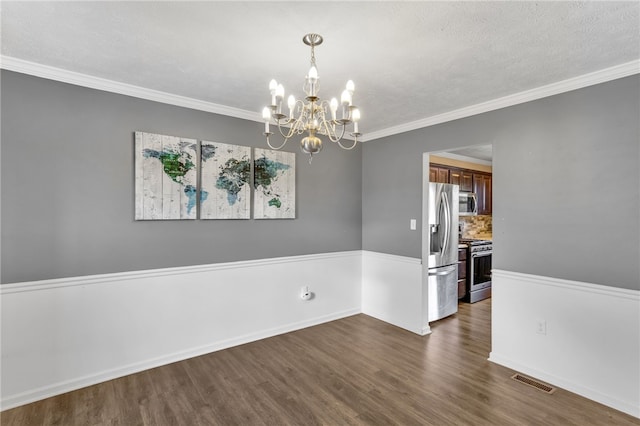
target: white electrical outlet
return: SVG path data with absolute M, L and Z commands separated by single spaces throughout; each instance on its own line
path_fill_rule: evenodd
M 545 320 L 537 320 L 536 323 L 536 333 L 542 335 L 546 335 L 547 329 L 547 325 Z
M 301 291 L 301 298 L 304 300 L 310 300 L 311 298 L 311 293 L 309 290 L 308 286 L 304 287 L 303 287 Z

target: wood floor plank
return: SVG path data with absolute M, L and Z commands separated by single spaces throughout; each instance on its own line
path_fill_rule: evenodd
M 560 389 L 549 395 L 510 379 L 514 371 L 487 361 L 490 350 L 491 299 L 471 305 L 462 303 L 457 314 L 432 324 L 432 335 L 420 336 L 364 315 L 358 315 L 160 367 L 2 412 L 0 419 L 2 426 L 25 425 L 272 425 L 438 425 L 510 426 L 515 425 L 640 425 L 640 420 Z

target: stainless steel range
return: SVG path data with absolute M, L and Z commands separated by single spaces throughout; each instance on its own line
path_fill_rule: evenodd
M 469 244 L 468 254 L 470 259 L 468 263 L 468 287 L 464 300 L 468 302 L 473 303 L 491 297 L 492 240 L 459 239 L 461 243 Z

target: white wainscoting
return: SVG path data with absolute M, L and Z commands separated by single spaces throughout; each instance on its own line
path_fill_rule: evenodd
M 430 333 L 430 328 L 426 319 L 426 302 L 422 282 L 422 267 L 420 259 L 367 251 L 363 251 L 362 309 L 363 313 L 418 334 L 425 335 Z
M 355 251 L 187 267 L 1 285 L 2 329 L 2 410 L 132 373 L 237 345 L 356 314 L 361 312 L 362 251 Z M 315 296 L 311 301 L 303 301 L 300 296 L 302 286 L 308 286 Z
M 492 350 L 489 360 L 640 418 L 640 292 L 606 286 L 517 273 L 494 269 L 492 279 Z M 541 321 L 546 324 L 546 334 L 539 334 L 538 325 Z

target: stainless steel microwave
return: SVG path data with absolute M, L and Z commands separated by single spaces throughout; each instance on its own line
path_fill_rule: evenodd
M 470 216 L 478 214 L 477 207 L 477 197 L 475 193 L 467 192 L 459 192 L 459 216 Z

